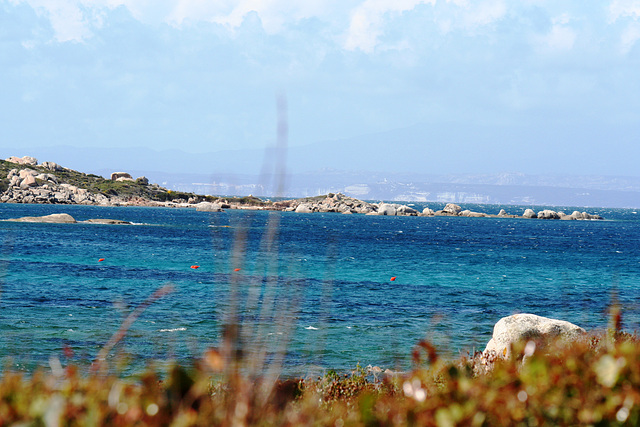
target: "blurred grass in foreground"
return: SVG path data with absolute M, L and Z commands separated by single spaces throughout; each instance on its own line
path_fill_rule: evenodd
M 379 369 L 359 367 L 347 374 L 330 371 L 322 377 L 274 381 L 271 387 L 264 387 L 264 377 L 247 376 L 230 367 L 218 351 L 212 350 L 189 370 L 175 365 L 163 379 L 151 368 L 137 380 L 124 380 L 112 375 L 96 372 L 82 376 L 74 366 L 62 367 L 58 359 L 52 359 L 50 372 L 38 371 L 28 378 L 19 373 L 5 370 L 0 381 L 0 425 L 26 424 L 31 425 L 409 425 L 588 425 L 638 424 L 640 420 L 640 344 L 638 338 L 622 333 L 614 333 L 571 343 L 559 342 L 545 348 L 544 353 L 531 350 L 531 346 L 514 349 L 516 353 L 529 352 L 527 360 L 488 360 L 479 353 L 453 362 L 441 360 L 435 348 L 426 342 L 419 343 L 414 353 L 414 369 L 404 373 L 382 373 Z

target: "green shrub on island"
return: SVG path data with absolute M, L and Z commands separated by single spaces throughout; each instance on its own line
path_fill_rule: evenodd
M 130 181 L 115 181 L 93 174 L 88 174 L 69 169 L 57 170 L 53 171 L 42 166 L 25 166 L 2 160 L 0 160 L 0 192 L 6 191 L 9 185 L 9 181 L 6 177 L 11 169 L 32 169 L 40 173 L 54 175 L 59 183 L 69 184 L 79 188 L 86 189 L 92 193 L 99 194 L 106 196 L 117 196 L 127 198 L 137 197 L 160 202 L 171 201 L 181 199 L 186 201 L 190 199 L 198 201 L 205 201 L 206 197 L 188 193 L 171 191 L 157 185 L 147 185 L 142 180 Z M 40 180 L 36 180 L 39 187 L 47 182 Z
M 382 373 L 380 369 L 356 367 L 353 372 L 340 374 L 330 370 L 322 377 L 269 381 L 267 376 L 251 377 L 242 373 L 241 363 L 224 364 L 219 352 L 214 352 L 188 369 L 175 365 L 164 376 L 151 369 L 136 379 L 121 379 L 116 376 L 97 373 L 82 376 L 74 366 L 53 368 L 51 373 L 37 372 L 30 377 L 6 369 L 0 381 L 0 425 L 20 423 L 55 425 L 275 425 L 571 425 L 579 424 L 600 425 L 638 424 L 640 420 L 640 346 L 637 337 L 619 334 L 606 337 L 595 337 L 570 343 L 558 342 L 541 351 L 531 350 L 531 343 L 525 343 L 513 353 L 528 352 L 527 361 L 490 359 L 478 353 L 452 362 L 441 359 L 433 345 L 423 342 L 413 351 L 414 368 L 404 373 Z

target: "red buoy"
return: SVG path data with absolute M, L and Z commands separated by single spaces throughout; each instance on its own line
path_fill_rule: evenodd
M 390 281 L 395 281 L 396 280 L 396 276 L 394 276 L 390 278 Z
M 189 268 L 196 269 L 200 268 L 199 267 L 198 265 L 193 265 Z
M 235 268 L 234 271 L 237 272 L 241 270 L 240 268 Z
M 101 258 L 97 261 L 100 262 L 101 262 L 105 260 L 104 258 Z

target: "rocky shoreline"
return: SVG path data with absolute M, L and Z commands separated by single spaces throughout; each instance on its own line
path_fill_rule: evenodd
M 377 203 L 370 203 L 346 196 L 339 193 L 335 194 L 331 193 L 324 196 L 283 201 L 273 203 L 285 211 L 292 211 L 300 213 L 332 212 L 346 214 L 357 214 L 391 216 L 420 216 L 424 217 L 445 216 L 502 218 L 511 218 L 577 220 L 602 220 L 602 216 L 575 211 L 570 214 L 548 210 L 543 210 L 536 213 L 531 209 L 526 209 L 522 216 L 509 214 L 502 208 L 497 214 L 491 214 L 464 210 L 458 205 L 451 203 L 447 204 L 442 210 L 435 211 L 427 207 L 420 212 L 407 205 L 381 202 Z
M 269 210 L 302 213 L 329 213 L 398 216 L 418 216 L 427 217 L 444 216 L 575 220 L 601 220 L 602 216 L 576 211 L 569 214 L 550 210 L 535 211 L 528 209 L 521 216 L 507 213 L 503 208 L 496 214 L 470 211 L 452 203 L 448 204 L 441 210 L 435 211 L 427 207 L 420 212 L 408 205 L 382 202 L 372 203 L 356 199 L 340 193 L 331 193 L 321 196 L 279 201 L 265 201 L 251 196 L 243 198 L 225 198 L 188 194 L 177 196 L 170 191 L 155 184 L 150 184 L 144 176 L 134 179 L 126 172 L 113 172 L 110 181 L 97 176 L 82 174 L 51 162 L 38 163 L 37 159 L 27 156 L 21 158 L 13 157 L 6 159 L 3 163 L 11 166 L 2 182 L 0 202 L 7 203 L 66 204 L 109 206 L 154 206 L 184 208 L 194 208 L 199 211 L 214 212 L 221 212 L 226 209 Z M 90 178 L 99 183 L 101 191 L 94 191 L 64 181 L 71 172 L 87 182 Z M 116 190 L 122 188 L 129 189 L 129 193 L 121 194 Z M 131 192 L 131 188 L 136 189 L 137 193 Z

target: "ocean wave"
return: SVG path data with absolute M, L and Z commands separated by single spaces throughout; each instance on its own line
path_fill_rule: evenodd
M 187 328 L 185 327 L 178 327 L 180 328 L 162 329 L 158 331 L 161 332 L 173 332 L 182 331 L 186 331 Z

